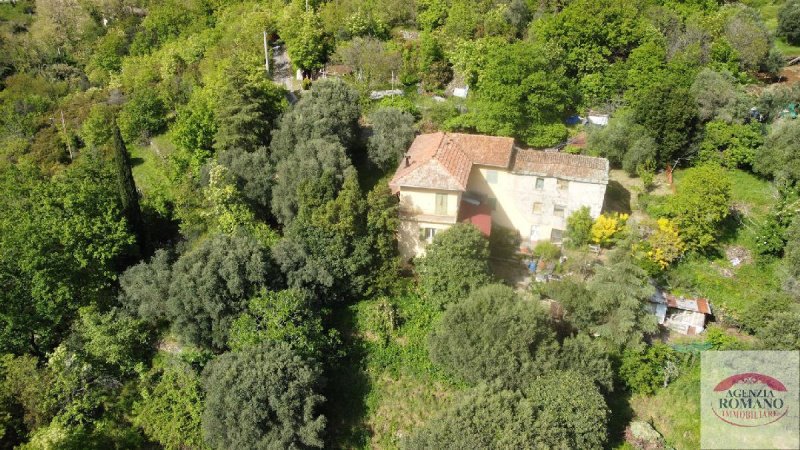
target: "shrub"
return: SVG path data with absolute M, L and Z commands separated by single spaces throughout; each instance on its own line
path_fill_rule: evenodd
M 545 261 L 554 261 L 558 259 L 561 254 L 561 249 L 556 245 L 548 241 L 542 241 L 537 243 L 532 252 L 534 256 L 540 258 Z
M 627 214 L 614 213 L 613 215 L 605 214 L 600 215 L 594 223 L 591 229 L 592 242 L 605 247 L 612 245 L 619 237 L 624 230 L 628 218 Z
M 648 395 L 655 393 L 661 387 L 666 387 L 669 381 L 677 377 L 677 369 L 678 357 L 675 351 L 665 344 L 657 343 L 644 350 L 627 349 L 623 354 L 620 370 L 620 376 L 626 384 L 633 392 Z
M 800 45 L 800 1 L 796 0 L 790 0 L 785 2 L 778 14 L 778 34 L 786 38 L 787 42 L 793 45 Z
M 433 242 L 426 248 L 426 255 L 418 261 L 417 270 L 419 277 L 419 285 L 423 293 L 430 299 L 442 307 L 458 302 L 466 298 L 471 291 L 489 282 L 490 276 L 488 261 L 489 253 L 488 240 L 474 225 L 459 223 L 447 230 L 435 235 Z
M 589 207 L 584 206 L 570 215 L 567 219 L 567 225 L 566 236 L 568 244 L 574 247 L 582 247 L 590 242 L 592 227 L 594 221 L 591 216 Z

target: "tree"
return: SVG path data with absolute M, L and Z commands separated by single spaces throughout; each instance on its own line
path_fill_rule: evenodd
M 506 136 L 517 136 L 530 145 L 543 147 L 556 144 L 566 137 L 566 128 L 561 121 L 562 115 L 566 112 L 565 105 L 569 103 L 571 94 L 557 48 L 525 42 L 517 42 L 512 44 L 503 43 L 488 47 L 485 54 L 473 54 L 469 58 L 476 60 L 472 65 L 477 67 L 474 86 L 468 100 L 469 112 L 449 122 L 450 127 L 472 129 L 484 133 Z
M 216 120 L 216 127 L 213 137 L 213 146 L 217 153 L 233 152 L 238 151 L 253 152 L 262 147 L 267 147 L 270 142 L 270 134 L 277 124 L 280 116 L 286 108 L 287 103 L 284 97 L 284 91 L 264 75 L 262 69 L 256 73 L 248 72 L 240 66 L 238 61 L 233 60 L 224 72 L 226 83 L 219 94 L 219 98 L 213 112 L 213 116 Z M 203 141 L 207 144 L 207 135 Z
M 785 38 L 787 42 L 793 45 L 800 45 L 800 1 L 794 0 L 789 0 L 784 3 L 778 14 L 778 33 Z
M 114 125 L 113 134 L 113 159 L 115 168 L 118 190 L 121 201 L 122 212 L 125 216 L 132 231 L 137 238 L 140 250 L 144 250 L 146 245 L 144 233 L 144 225 L 142 219 L 138 193 L 133 176 L 129 156 L 118 127 Z
M 796 156 L 796 144 L 800 138 L 800 121 L 794 120 L 775 124 L 765 140 L 764 144 L 757 153 L 754 166 L 756 172 L 773 177 L 778 183 L 796 183 L 800 178 L 800 162 Z
M 426 255 L 418 260 L 417 267 L 420 288 L 430 301 L 434 302 L 443 308 L 450 304 L 456 303 L 468 297 L 471 291 L 490 282 L 490 273 L 488 263 L 489 252 L 488 247 L 488 240 L 472 224 L 454 224 L 450 229 L 436 234 L 431 244 L 426 247 Z
M 468 391 L 451 406 L 415 432 L 405 443 L 405 447 L 411 449 L 442 448 L 447 449 L 470 448 L 571 448 L 594 449 L 604 448 L 607 438 L 607 426 L 609 411 L 602 396 L 587 378 L 578 373 L 557 371 L 535 381 L 521 392 L 504 390 L 484 385 Z
M 611 351 L 627 347 L 636 348 L 641 346 L 645 337 L 657 331 L 657 324 L 654 316 L 646 309 L 654 291 L 647 274 L 632 261 L 629 248 L 623 246 L 613 255 L 609 265 L 602 267 L 586 286 L 591 293 L 592 302 L 580 306 L 589 310 L 581 314 L 591 318 L 591 323 L 586 331 L 599 337 Z
M 697 107 L 690 91 L 691 85 L 694 78 L 680 67 L 670 67 L 666 70 L 661 72 L 659 82 L 653 83 L 639 89 L 629 89 L 626 93 L 626 98 L 631 98 L 631 106 L 637 122 L 644 126 L 649 136 L 659 144 L 654 158 L 656 162 L 662 165 L 671 162 L 689 148 L 695 133 L 698 121 L 697 112 Z
M 41 356 L 56 346 L 67 330 L 79 307 L 93 304 L 113 285 L 118 261 L 129 252 L 134 241 L 122 212 L 114 175 L 102 161 L 90 152 L 86 152 L 60 175 L 49 180 L 30 167 L 9 167 L 0 170 L 0 241 L 0 303 L 4 306 L 0 312 L 0 350 L 15 352 L 30 351 Z
M 372 124 L 372 133 L 368 141 L 368 156 L 371 162 L 383 171 L 388 172 L 392 170 L 413 141 L 415 132 L 413 127 L 414 119 L 409 113 L 393 108 L 382 108 L 373 112 L 370 117 Z
M 332 139 L 319 138 L 298 143 L 294 149 L 294 153 L 277 163 L 275 171 L 278 176 L 273 187 L 271 205 L 273 213 L 279 222 L 287 226 L 291 224 L 298 212 L 299 204 L 299 190 L 304 183 L 315 181 L 324 180 L 329 183 L 333 193 L 337 192 L 341 188 L 348 173 L 354 170 L 349 159 L 345 148 L 338 142 Z
M 396 284 L 399 267 L 399 253 L 397 235 L 399 224 L 398 212 L 399 198 L 392 194 L 387 182 L 383 181 L 376 184 L 374 188 L 367 194 L 366 202 L 367 206 L 367 231 L 368 247 L 372 249 L 370 253 L 375 260 L 373 273 L 374 277 L 372 284 L 368 289 L 368 294 L 387 293 Z
M 607 126 L 591 130 L 588 136 L 588 145 L 592 152 L 609 159 L 612 164 L 623 167 L 630 175 L 635 175 L 639 166 L 646 164 L 650 161 L 655 162 L 658 150 L 658 146 L 645 128 L 636 122 L 634 113 L 629 109 L 619 109 Z
M 737 85 L 733 75 L 726 71 L 718 72 L 708 68 L 704 68 L 697 75 L 691 87 L 691 93 L 697 105 L 699 119 L 704 122 L 716 119 L 730 123 L 740 118 L 746 111 L 746 97 Z
M 282 30 L 282 36 L 287 43 L 288 52 L 294 65 L 306 74 L 322 68 L 327 57 L 329 45 L 326 41 L 324 30 L 317 14 L 312 9 L 308 9 L 298 15 L 290 14 L 291 19 L 287 21 Z
M 168 319 L 168 309 L 164 300 L 169 298 L 169 288 L 171 280 L 171 267 L 173 260 L 173 254 L 168 250 L 160 249 L 155 252 L 149 262 L 142 262 L 130 267 L 119 276 L 120 290 L 118 299 L 121 306 L 130 313 L 138 316 L 152 324 L 160 324 Z
M 152 91 L 147 91 L 143 89 L 134 92 L 122 108 L 118 116 L 117 121 L 120 130 L 125 141 L 129 143 L 138 143 L 161 131 L 165 125 L 166 108 L 162 100 Z
M 707 249 L 714 244 L 719 233 L 719 224 L 729 215 L 731 196 L 731 182 L 725 170 L 719 166 L 711 164 L 706 164 L 687 170 L 677 188 L 677 192 L 669 201 L 668 208 L 689 250 L 701 251 Z
M 216 349 L 224 349 L 228 340 L 229 329 L 234 319 L 245 310 L 248 300 L 275 281 L 270 275 L 270 267 L 268 251 L 252 237 L 245 235 L 214 235 L 180 256 L 172 268 L 167 305 L 172 326 L 177 335 L 190 343 Z
M 591 237 L 591 230 L 593 222 L 589 208 L 584 206 L 571 214 L 567 220 L 567 231 L 566 236 L 571 246 L 580 247 L 587 245 L 590 241 Z
M 325 428 L 326 419 L 318 411 L 324 399 L 319 393 L 321 386 L 321 370 L 312 362 L 307 362 L 300 358 L 285 344 L 257 347 L 237 352 L 223 354 L 209 363 L 204 372 L 204 387 L 207 394 L 205 411 L 203 415 L 202 427 L 206 442 L 214 448 L 240 448 L 245 449 L 275 447 L 285 448 L 314 447 L 319 448 L 323 446 L 322 434 Z
M 429 350 L 432 361 L 444 367 L 449 372 L 473 384 L 495 381 L 509 388 L 521 388 L 537 376 L 553 368 L 557 345 L 547 312 L 535 300 L 519 298 L 511 288 L 501 285 L 488 285 L 476 290 L 464 301 L 454 304 L 447 309 L 440 323 L 429 337 Z
M 537 444 L 550 448 L 566 448 L 599 449 L 605 446 L 607 438 L 607 425 L 609 417 L 609 410 L 603 397 L 592 384 L 590 379 L 581 373 L 573 371 L 555 371 L 538 378 L 524 391 L 527 399 L 537 406 L 538 415 L 535 427 L 537 435 Z
M 777 313 L 767 323 L 765 327 L 758 331 L 757 335 L 762 341 L 766 348 L 776 350 L 800 350 L 800 313 L 795 309 L 793 310 Z
M 583 374 L 594 381 L 596 385 L 602 392 L 609 393 L 613 391 L 614 378 L 615 376 L 608 353 L 591 337 L 585 333 L 580 333 L 575 336 L 564 338 L 557 359 L 557 369 L 567 371 L 574 371 Z
M 324 331 L 321 318 L 312 308 L 311 301 L 304 292 L 296 289 L 290 289 L 281 291 L 263 291 L 249 302 L 247 310 L 233 322 L 231 329 L 229 346 L 233 351 L 237 351 L 266 344 L 286 343 L 296 353 L 304 357 L 312 357 L 319 359 L 330 342 Z
M 726 25 L 724 31 L 726 40 L 735 50 L 738 55 L 741 69 L 747 71 L 754 72 L 758 70 L 768 57 L 772 44 L 769 31 L 761 19 L 759 13 L 754 9 L 743 7 L 733 14 Z
M 191 367 L 184 363 L 168 361 L 153 368 L 143 376 L 139 392 L 142 399 L 133 405 L 133 422 L 144 430 L 146 435 L 170 450 L 177 450 L 187 448 L 204 448 L 201 425 L 204 406 L 204 395 L 201 380 Z
M 362 295 L 368 285 L 375 267 L 372 263 L 380 264 L 369 250 L 370 242 L 367 238 L 367 206 L 359 187 L 355 171 L 349 171 L 339 192 L 335 196 L 328 172 L 317 182 L 307 182 L 299 188 L 299 210 L 296 218 L 286 229 L 284 238 L 273 248 L 273 256 L 286 276 L 289 287 L 310 291 L 313 297 L 327 303 Z
M 271 147 L 273 161 L 278 162 L 288 158 L 298 145 L 314 139 L 328 139 L 337 142 L 346 149 L 350 148 L 354 142 L 358 128 L 358 120 L 360 116 L 359 93 L 341 80 L 334 78 L 314 82 L 311 91 L 306 94 L 289 110 L 282 117 L 278 129 L 274 132 Z
M 764 138 L 758 123 L 744 125 L 735 123 L 731 124 L 718 120 L 714 120 L 706 124 L 704 136 L 700 146 L 699 160 L 704 161 L 711 161 L 732 169 L 737 167 L 748 168 L 753 165 L 757 150 L 763 145 Z
M 121 375 L 130 375 L 135 373 L 136 366 L 148 360 L 152 352 L 152 347 L 155 342 L 155 336 L 144 320 L 132 316 L 116 309 L 106 312 L 101 312 L 94 306 L 80 308 L 78 319 L 73 326 L 74 334 L 69 342 L 74 351 L 91 364 Z

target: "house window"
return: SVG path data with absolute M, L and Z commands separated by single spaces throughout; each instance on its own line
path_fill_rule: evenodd
M 496 210 L 497 203 L 497 199 L 492 197 L 488 197 L 487 200 L 487 204 L 493 212 L 494 211 Z
M 496 184 L 498 180 L 498 172 L 495 170 L 487 170 L 485 174 L 486 174 L 486 179 L 489 184 Z
M 420 231 L 420 240 L 423 241 L 430 243 L 435 235 L 437 231 L 437 229 L 433 228 L 429 228 L 425 227 L 427 228 L 421 228 Z
M 551 231 L 551 235 L 550 239 L 552 243 L 556 244 L 560 244 L 561 243 L 563 239 L 563 235 L 564 231 L 562 230 L 556 229 L 552 229 Z
M 556 205 L 554 208 L 554 216 L 559 217 L 565 217 L 565 208 L 564 206 Z
M 542 214 L 543 208 L 543 203 L 541 202 L 535 202 L 534 201 L 532 210 L 533 214 Z
M 543 190 L 544 186 L 544 179 L 542 178 L 536 178 L 535 185 L 535 189 L 538 190 Z
M 557 187 L 559 191 L 563 191 L 568 190 L 569 182 L 568 180 L 557 179 Z
M 538 239 L 538 226 L 536 225 L 532 225 L 530 231 L 530 240 L 533 241 L 537 241 Z
M 435 201 L 435 215 L 447 215 L 448 205 L 448 199 L 446 194 L 436 194 Z

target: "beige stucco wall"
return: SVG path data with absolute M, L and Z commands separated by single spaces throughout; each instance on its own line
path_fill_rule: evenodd
M 497 171 L 497 183 L 487 182 L 487 172 L 495 169 L 473 166 L 468 183 L 468 191 L 495 198 L 497 206 L 492 215 L 493 222 L 501 226 L 518 230 L 524 242 L 533 243 L 543 240 L 549 240 L 552 229 L 566 230 L 566 219 L 573 212 L 583 206 L 589 206 L 593 218 L 601 213 L 606 185 L 572 181 L 567 181 L 567 189 L 558 189 L 558 182 L 556 178 L 540 177 L 514 174 L 506 171 Z M 565 207 L 564 218 L 553 215 L 556 205 Z M 542 203 L 542 214 L 534 214 L 533 206 L 536 201 Z M 544 187 L 538 191 L 535 186 L 537 178 L 544 178 Z M 531 236 L 532 226 L 536 226 L 536 235 Z
M 428 243 L 420 239 L 420 233 L 422 228 L 432 228 L 442 231 L 450 228 L 453 224 L 432 222 L 419 221 L 411 219 L 402 219 L 400 223 L 398 240 L 399 244 L 399 251 L 400 255 L 403 260 L 409 260 L 417 256 L 425 256 L 425 248 Z
M 453 191 L 438 191 L 427 189 L 414 189 L 402 188 L 400 192 L 400 208 L 403 213 L 417 215 L 436 215 L 436 194 L 443 194 L 447 195 L 447 216 L 455 218 L 458 213 L 458 208 L 462 193 Z
M 596 218 L 601 213 L 606 185 L 573 181 L 568 181 L 566 189 L 558 189 L 557 178 L 544 178 L 544 186 L 540 191 L 535 188 L 537 176 L 520 175 L 485 167 L 473 166 L 468 182 L 467 191 L 496 199 L 496 207 L 492 214 L 493 224 L 517 230 L 522 238 L 523 246 L 532 245 L 539 241 L 549 240 L 553 229 L 566 230 L 566 217 L 583 206 L 589 206 L 591 215 Z M 423 255 L 427 242 L 420 242 L 420 229 L 425 228 L 447 229 L 456 221 L 462 194 L 458 192 L 401 188 L 400 195 L 401 224 L 398 236 L 401 256 L 405 259 Z M 436 192 L 448 195 L 447 216 L 435 215 Z M 491 170 L 497 170 L 497 180 L 494 184 L 487 181 L 487 172 Z M 565 207 L 564 218 L 554 216 L 555 205 Z M 542 214 L 533 214 L 533 202 L 542 202 Z M 531 236 L 531 229 L 536 226 L 536 235 Z

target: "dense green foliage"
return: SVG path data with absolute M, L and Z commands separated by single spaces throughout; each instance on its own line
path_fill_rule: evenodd
M 605 429 L 608 415 L 608 410 L 603 398 L 586 378 L 579 373 L 555 371 L 548 375 L 537 379 L 521 391 L 510 391 L 484 385 L 467 392 L 450 408 L 446 410 L 409 438 L 406 447 L 411 449 L 436 448 L 454 449 L 475 446 L 483 448 L 574 448 L 601 449 L 607 440 Z
M 481 447 L 615 448 L 621 446 L 629 408 L 656 425 L 674 448 L 696 447 L 696 367 L 660 344 L 647 304 L 654 283 L 679 295 L 708 297 L 720 325 L 698 337 L 718 349 L 748 348 L 797 349 L 800 285 L 800 222 L 797 211 L 799 129 L 788 108 L 800 99 L 800 85 L 790 81 L 770 86 L 797 47 L 798 1 L 726 2 L 701 1 L 349 0 L 282 1 L 21 0 L 0 3 L 0 448 L 128 449 L 133 448 L 448 448 Z M 493 225 L 489 239 L 465 223 L 437 234 L 423 256 L 406 264 L 398 258 L 399 201 L 386 182 L 416 133 L 444 130 L 513 136 L 518 144 L 609 158 L 612 170 L 602 217 L 595 222 L 585 209 L 570 212 L 564 248 L 542 240 L 533 249 L 548 283 L 531 282 L 527 293 L 488 283 L 501 278 L 518 287 L 528 280 L 517 251 L 528 244 L 526 234 Z M 609 125 L 581 124 L 574 116 L 609 113 Z M 377 101 L 371 92 L 392 88 L 401 91 Z M 604 247 L 598 256 L 584 246 L 593 239 Z M 452 94 L 468 86 L 465 100 Z M 675 168 L 673 181 L 661 173 Z
M 325 426 L 325 417 L 319 414 L 319 406 L 324 399 L 319 393 L 321 386 L 321 373 L 313 363 L 306 363 L 284 344 L 257 347 L 222 355 L 211 362 L 206 368 L 204 374 L 204 386 L 207 396 L 202 422 L 203 433 L 207 442 L 214 448 L 260 448 L 273 446 L 286 447 L 323 447 L 322 433 Z
M 431 359 L 470 383 L 496 381 L 510 388 L 521 388 L 527 381 L 552 369 L 553 355 L 557 349 L 554 333 L 551 329 L 547 312 L 537 304 L 535 300 L 519 298 L 512 289 L 501 285 L 489 285 L 476 290 L 466 299 L 447 309 L 437 329 L 431 334 L 429 343 Z
M 474 226 L 467 224 L 457 224 L 449 229 L 435 235 L 433 241 L 426 249 L 426 255 L 417 262 L 420 288 L 430 300 L 443 307 L 464 300 L 472 290 L 488 283 L 490 279 L 488 261 L 489 252 L 487 239 Z

